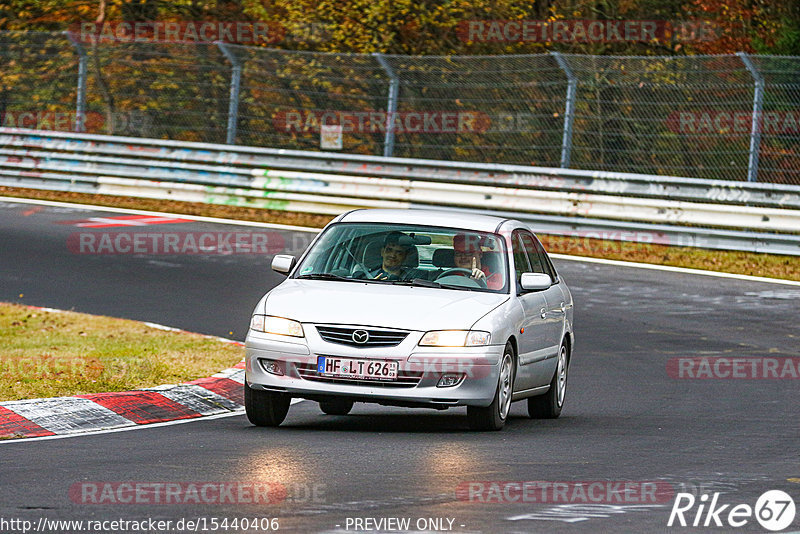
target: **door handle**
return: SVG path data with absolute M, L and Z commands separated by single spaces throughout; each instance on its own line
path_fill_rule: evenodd
M 566 309 L 565 302 L 562 301 L 560 307 L 562 313 L 566 312 Z
M 540 309 L 541 318 L 545 319 L 547 315 L 547 312 L 545 308 L 544 307 Z

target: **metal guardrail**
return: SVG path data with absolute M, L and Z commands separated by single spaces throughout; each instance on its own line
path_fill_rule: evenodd
M 494 164 L 483 164 L 324 153 L 159 140 L 0 128 L 0 185 L 179 200 L 333 214 L 357 207 L 390 207 L 411 208 L 429 206 L 509 214 L 530 222 L 538 232 L 702 247 L 800 255 L 800 187 L 795 186 Z

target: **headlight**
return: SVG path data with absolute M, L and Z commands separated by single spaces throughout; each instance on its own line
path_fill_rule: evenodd
M 260 315 L 253 315 L 251 319 L 250 328 L 257 331 L 274 334 L 298 337 L 304 337 L 304 332 L 301 324 L 296 321 L 279 317 Z
M 441 330 L 439 331 L 432 331 L 426 332 L 419 343 L 420 346 L 462 347 L 465 346 L 483 346 L 489 344 L 491 337 L 490 332 L 478 331 L 454 330 Z

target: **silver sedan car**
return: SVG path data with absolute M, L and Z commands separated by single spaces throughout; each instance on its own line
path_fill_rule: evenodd
M 511 402 L 526 399 L 530 418 L 557 418 L 564 404 L 569 365 L 574 344 L 572 295 L 535 235 L 520 221 L 462 213 L 420 210 L 357 210 L 338 216 L 317 236 L 299 260 L 282 254 L 274 257 L 271 268 L 289 277 L 261 298 L 255 308 L 246 340 L 245 408 L 249 421 L 258 426 L 278 426 L 284 421 L 293 397 L 317 401 L 325 414 L 346 415 L 356 401 L 395 406 L 443 409 L 466 405 L 469 427 L 478 430 L 499 430 L 504 426 Z

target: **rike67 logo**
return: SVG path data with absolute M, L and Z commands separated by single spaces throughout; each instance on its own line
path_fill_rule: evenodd
M 667 526 L 696 527 L 742 527 L 751 522 L 753 518 L 765 529 L 772 531 L 780 531 L 790 526 L 795 519 L 796 509 L 793 499 L 785 492 L 778 490 L 770 490 L 761 495 L 756 502 L 754 507 L 747 504 L 719 504 L 720 493 L 714 493 L 710 499 L 708 494 L 702 494 L 698 499 L 692 493 L 677 493 Z

